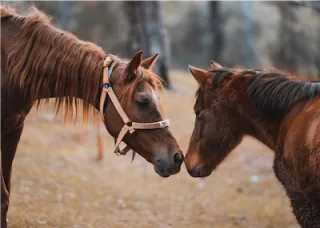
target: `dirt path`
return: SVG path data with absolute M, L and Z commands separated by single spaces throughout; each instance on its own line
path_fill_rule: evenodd
M 11 203 L 8 216 L 10 227 L 140 227 L 175 227 L 182 228 L 201 227 L 205 228 L 218 227 L 269 228 L 276 227 L 294 228 L 298 226 L 289 206 L 289 202 L 282 188 L 272 172 L 273 153 L 253 139 L 247 138 L 243 142 L 209 178 L 203 179 L 194 179 L 190 177 L 184 167 L 180 174 L 166 179 L 161 178 L 153 171 L 153 167 L 138 156 L 132 164 L 129 156 L 117 156 L 111 152 L 114 140 L 103 130 L 104 139 L 105 159 L 99 163 L 94 160 L 97 153 L 96 145 L 95 130 L 91 124 L 83 141 L 76 141 L 72 135 L 72 126 L 64 126 L 60 118 L 50 121 L 37 117 L 34 111 L 27 119 L 25 129 L 18 148 L 13 170 Z M 192 108 L 194 100 L 195 84 L 188 73 L 172 72 L 172 79 L 177 92 L 162 92 L 161 97 L 166 115 L 171 121 L 173 130 L 185 151 L 189 138 L 193 127 L 194 119 Z

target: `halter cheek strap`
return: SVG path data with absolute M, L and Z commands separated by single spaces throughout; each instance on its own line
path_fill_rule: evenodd
M 103 69 L 103 86 L 100 99 L 100 114 L 103 122 L 105 118 L 104 109 L 104 105 L 107 93 L 109 97 L 124 123 L 124 125 L 121 130 L 115 142 L 115 147 L 114 152 L 119 155 L 125 155 L 131 148 L 127 146 L 122 150 L 119 149 L 119 146 L 123 139 L 125 135 L 129 132 L 130 134 L 134 133 L 136 129 L 146 129 L 144 130 L 150 129 L 165 128 L 169 126 L 169 119 L 156 122 L 148 123 L 142 123 L 132 122 L 128 117 L 124 111 L 118 99 L 115 94 L 109 81 L 109 79 L 112 75 L 112 71 L 117 62 L 115 57 L 111 56 L 107 56 L 104 62 Z

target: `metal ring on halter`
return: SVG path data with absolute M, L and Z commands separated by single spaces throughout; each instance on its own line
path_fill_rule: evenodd
M 106 83 L 102 85 L 105 87 L 103 88 L 109 89 L 111 85 L 109 84 L 111 83 Z

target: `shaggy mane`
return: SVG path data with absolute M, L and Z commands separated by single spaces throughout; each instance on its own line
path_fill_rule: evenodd
M 103 62 L 106 56 L 103 49 L 92 43 L 80 40 L 72 34 L 54 27 L 47 16 L 35 8 L 31 8 L 28 15 L 25 17 L 17 15 L 13 8 L 1 6 L 1 19 L 11 16 L 15 16 L 19 20 L 22 25 L 20 30 L 13 39 L 14 51 L 8 54 L 8 60 L 7 65 L 10 78 L 10 85 L 21 89 L 24 94 L 28 94 L 33 100 L 37 100 L 37 109 L 43 102 L 47 105 L 54 89 L 56 115 L 63 110 L 65 120 L 70 120 L 75 116 L 76 121 L 79 105 L 82 104 L 83 117 L 83 121 L 87 122 L 89 113 L 93 113 L 94 107 L 90 104 L 97 104 L 98 94 L 101 90 L 102 82 Z M 131 100 L 136 85 L 142 81 L 148 81 L 152 87 L 156 89 L 161 82 L 153 73 L 144 70 L 142 75 L 138 77 L 123 90 L 122 101 L 127 102 Z M 78 98 L 79 94 L 84 95 L 83 100 Z M 48 98 L 41 100 L 38 98 Z M 9 20 L 8 23 L 14 23 Z
M 1 15 L 1 19 L 13 16 L 17 16 L 15 9 L 11 8 L 10 6 L 2 5 L 0 7 L 1 7 L 0 9 Z

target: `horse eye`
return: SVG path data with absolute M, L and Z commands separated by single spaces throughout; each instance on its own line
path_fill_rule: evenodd
M 136 77 L 136 74 L 133 73 L 129 75 L 127 79 L 128 82 L 132 82 Z
M 199 115 L 201 111 L 199 110 L 194 110 L 196 116 L 198 116 Z
M 147 98 L 142 98 L 144 99 L 140 99 L 136 101 L 138 105 L 143 107 L 148 106 L 149 102 L 149 99 Z

